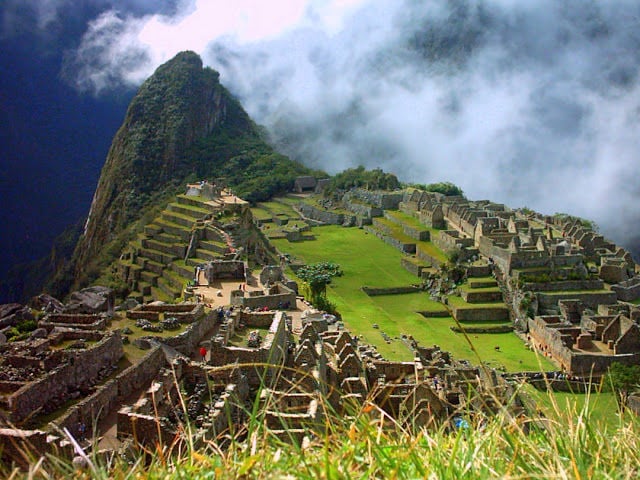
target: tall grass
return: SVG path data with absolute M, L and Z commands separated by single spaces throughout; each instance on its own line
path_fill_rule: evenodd
M 257 406 L 257 400 L 247 408 L 246 429 L 234 435 L 227 435 L 224 449 L 216 442 L 210 441 L 195 449 L 189 424 L 184 426 L 185 438 L 170 445 L 152 448 L 132 447 L 126 455 L 109 457 L 95 453 L 89 456 L 83 467 L 76 467 L 70 461 L 50 456 L 38 458 L 37 451 L 28 470 L 4 470 L 0 472 L 7 478 L 107 478 L 124 479 L 149 478 L 385 478 L 638 478 L 640 461 L 640 422 L 635 415 L 619 413 L 616 428 L 602 428 L 593 416 L 589 395 L 581 409 L 565 409 L 550 395 L 549 402 L 553 409 L 543 418 L 513 417 L 505 407 L 492 417 L 475 417 L 468 426 L 456 429 L 448 423 L 434 429 L 411 429 L 394 420 L 369 400 L 348 410 L 346 415 L 334 413 L 326 401 L 322 406 L 327 418 L 301 442 L 277 437 L 266 427 L 263 414 Z

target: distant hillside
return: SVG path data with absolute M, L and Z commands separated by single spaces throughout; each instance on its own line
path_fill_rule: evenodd
M 311 171 L 301 165 L 276 152 L 264 141 L 262 133 L 237 101 L 219 81 L 218 71 L 204 67 L 198 55 L 192 52 L 182 52 L 159 68 L 140 88 L 130 105 L 123 123 L 115 136 L 100 177 L 86 224 L 74 253 L 73 268 L 59 274 L 53 283 L 57 294 L 65 293 L 71 284 L 82 285 L 94 278 L 117 255 L 131 233 L 132 225 L 151 209 L 159 208 L 189 180 L 221 177 L 242 196 L 250 200 L 260 200 L 290 188 L 296 176 Z

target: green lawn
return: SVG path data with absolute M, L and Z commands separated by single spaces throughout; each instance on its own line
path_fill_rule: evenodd
M 445 262 L 448 260 L 446 256 L 436 245 L 431 242 L 421 241 L 416 242 L 416 250 L 419 252 L 423 252 L 435 259 L 441 262 Z
M 269 220 L 273 217 L 272 213 L 262 208 L 257 207 L 253 207 L 252 206 L 251 211 L 255 219 L 262 220 Z
M 299 214 L 289 205 L 282 203 L 274 201 L 268 202 L 262 202 L 258 204 L 258 207 L 266 209 L 274 214 L 283 214 L 291 218 L 299 218 Z
M 548 393 L 537 390 L 528 384 L 524 387 L 526 392 L 535 400 L 538 406 L 548 418 L 555 419 L 559 419 L 570 412 L 577 415 L 583 412 L 585 405 L 588 404 L 590 416 L 590 422 L 595 424 L 600 429 L 605 428 L 609 431 L 615 430 L 625 423 L 620 419 L 625 417 L 621 417 L 615 394 L 611 392 L 604 392 L 600 393 L 596 392 L 589 394 L 577 394 L 565 392 L 556 392 Z
M 378 217 L 373 220 L 373 225 L 375 229 L 377 223 L 378 224 L 387 228 L 390 233 L 388 233 L 401 242 L 408 244 L 415 244 L 417 240 L 404 233 L 403 229 L 401 225 L 383 217 Z
M 330 261 L 340 264 L 344 272 L 342 277 L 335 278 L 327 290 L 330 300 L 336 304 L 346 326 L 356 335 L 363 335 L 365 342 L 376 345 L 380 353 L 390 360 L 412 360 L 412 354 L 404 342 L 398 339 L 402 334 L 411 335 L 422 345 L 427 346 L 435 344 L 457 356 L 478 363 L 477 358 L 464 335 L 453 333 L 449 328 L 456 323 L 451 317 L 426 319 L 416 311 L 444 310 L 444 306 L 431 300 L 423 293 L 369 297 L 361 290 L 361 286 L 390 287 L 416 283 L 416 278 L 400 266 L 402 255 L 399 251 L 360 229 L 335 226 L 314 227 L 315 241 L 292 243 L 285 240 L 272 240 L 273 244 L 279 249 L 306 263 Z M 481 358 L 492 366 L 504 365 L 508 370 L 539 370 L 540 362 L 544 369 L 556 369 L 546 360 L 537 358 L 534 353 L 525 348 L 524 343 L 512 333 L 502 334 L 478 334 L 469 336 Z M 383 331 L 393 340 L 388 345 L 382 336 Z

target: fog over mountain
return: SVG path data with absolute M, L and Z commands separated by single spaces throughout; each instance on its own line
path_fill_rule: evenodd
M 302 15 L 259 38 L 243 35 L 239 26 L 218 32 L 213 24 L 209 34 L 192 35 L 206 63 L 221 71 L 222 78 L 258 122 L 265 124 L 280 147 L 296 158 L 334 172 L 352 165 L 380 166 L 397 173 L 403 180 L 419 182 L 450 180 L 460 185 L 471 198 L 488 198 L 515 206 L 528 206 L 547 213 L 564 211 L 594 219 L 608 235 L 629 244 L 636 231 L 638 211 L 635 207 L 640 187 L 635 173 L 640 146 L 640 89 L 637 77 L 640 60 L 640 3 L 632 1 L 545 0 L 534 2 L 491 0 L 377 1 L 353 2 L 337 13 L 324 8 L 321 2 L 308 2 Z M 182 22 L 198 25 L 214 12 L 199 1 L 176 11 L 176 17 L 103 17 L 91 26 L 77 52 L 77 85 L 100 92 L 120 82 L 136 82 L 163 57 L 170 55 L 168 42 L 153 42 L 154 36 L 179 34 Z M 131 71 L 120 59 L 146 58 Z M 83 63 L 89 51 L 99 59 Z
M 541 0 L 534 2 L 511 0 L 340 0 L 238 1 L 176 0 L 159 9 L 155 2 L 90 0 L 84 27 L 74 41 L 66 42 L 58 76 L 84 97 L 104 100 L 140 84 L 157 66 L 181 50 L 190 49 L 200 54 L 206 63 L 221 72 L 221 80 L 240 100 L 256 121 L 266 126 L 280 148 L 301 161 L 333 172 L 358 164 L 392 170 L 405 182 L 454 181 L 471 199 L 487 198 L 514 206 L 527 206 L 546 213 L 561 211 L 594 219 L 608 237 L 640 253 L 638 230 L 640 187 L 635 171 L 640 151 L 640 5 L 637 1 Z M 36 31 L 54 33 L 77 6 L 69 0 L 27 1 L 9 0 L 3 16 L 3 32 L 8 36 L 25 6 L 30 5 Z

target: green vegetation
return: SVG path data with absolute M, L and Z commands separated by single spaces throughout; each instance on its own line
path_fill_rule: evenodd
M 411 184 L 408 186 L 429 192 L 440 193 L 447 196 L 464 196 L 463 190 L 458 186 L 450 182 L 437 182 L 439 183 L 423 184 Z
M 264 140 L 255 127 L 245 132 L 228 132 L 226 125 L 221 127 L 209 135 L 198 140 L 190 147 L 188 155 L 192 163 L 192 172 L 196 178 L 223 178 L 238 196 L 252 203 L 269 200 L 272 196 L 290 191 L 297 176 L 313 174 L 320 177 L 326 177 L 325 172 L 315 172 L 274 151 Z
M 327 175 L 322 172 L 315 172 L 274 151 L 265 141 L 263 131 L 255 125 L 239 103 L 219 82 L 219 73 L 203 66 L 201 60 L 194 52 L 182 52 L 159 68 L 140 88 L 130 105 L 122 126 L 115 137 L 100 177 L 85 234 L 80 239 L 71 262 L 65 263 L 51 283 L 55 296 L 63 296 L 69 289 L 83 286 L 98 278 L 119 255 L 124 247 L 148 221 L 140 221 L 149 213 L 163 208 L 167 201 L 182 190 L 186 182 L 204 179 L 221 179 L 239 196 L 251 202 L 266 200 L 275 194 L 290 191 L 296 176 L 303 174 Z
M 281 251 L 290 254 L 298 260 L 307 263 L 330 261 L 340 264 L 344 274 L 333 279 L 327 287 L 327 297 L 335 305 L 345 324 L 354 334 L 363 336 L 365 342 L 375 345 L 380 353 L 391 360 L 411 360 L 413 355 L 406 343 L 402 340 L 402 335 L 410 335 L 422 345 L 428 346 L 435 344 L 461 358 L 466 358 L 474 363 L 478 363 L 478 355 L 491 366 L 503 367 L 510 371 L 527 370 L 553 369 L 552 364 L 527 349 L 522 341 L 514 333 L 473 335 L 468 339 L 462 334 L 453 333 L 450 327 L 457 325 L 451 317 L 437 318 L 426 318 L 416 312 L 425 311 L 446 312 L 445 306 L 430 299 L 426 293 L 421 293 L 370 297 L 361 290 L 361 286 L 380 287 L 394 287 L 418 283 L 418 279 L 400 266 L 400 260 L 403 256 L 399 251 L 360 229 L 335 226 L 313 227 L 315 241 L 291 243 L 281 239 L 271 241 Z M 382 336 L 382 331 L 391 338 L 391 343 L 387 343 Z
M 607 374 L 605 383 L 611 386 L 616 393 L 621 407 L 626 407 L 629 395 L 629 394 L 640 389 L 640 365 L 625 365 L 618 362 L 613 362 Z
M 403 479 L 426 478 L 635 478 L 640 460 L 640 420 L 634 415 L 613 416 L 608 428 L 602 426 L 598 413 L 607 403 L 606 398 L 594 395 L 584 396 L 575 402 L 565 402 L 562 394 L 536 393 L 536 398 L 543 399 L 545 418 L 531 422 L 521 417 L 512 417 L 503 410 L 493 417 L 469 418 L 469 427 L 452 430 L 446 427 L 416 431 L 393 422 L 377 407 L 368 401 L 343 416 L 330 414 L 316 436 L 307 444 L 279 439 L 265 427 L 265 420 L 257 411 L 251 412 L 247 429 L 239 437 L 232 436 L 226 449 L 220 449 L 215 442 L 206 442 L 198 448 L 189 440 L 150 451 L 131 449 L 126 456 L 107 457 L 98 455 L 88 456 L 88 466 L 82 472 L 72 466 L 70 461 L 51 456 L 41 461 L 33 457 L 29 472 L 11 471 L 8 466 L 0 467 L 0 473 L 7 478 L 96 478 L 100 479 L 153 478 L 171 479 L 178 478 L 392 478 Z M 185 431 L 190 432 L 193 427 L 185 424 Z
M 334 277 L 342 276 L 343 273 L 339 265 L 329 262 L 321 262 L 319 263 L 306 265 L 300 268 L 296 271 L 296 275 L 301 279 L 308 288 L 310 301 L 319 308 L 333 313 L 335 310 L 334 306 L 327 300 L 326 293 L 326 288 L 331 282 Z
M 400 188 L 401 184 L 395 175 L 389 173 L 385 173 L 382 169 L 378 168 L 371 170 L 367 170 L 362 166 L 345 170 L 332 177 L 329 185 L 325 192 L 329 194 L 337 190 L 347 190 L 354 187 L 359 187 L 371 190 L 392 190 Z

